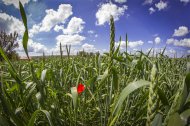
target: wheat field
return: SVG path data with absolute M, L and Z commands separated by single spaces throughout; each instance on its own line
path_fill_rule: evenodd
M 0 53 L 5 62 L 0 62 L 0 125 L 5 126 L 30 126 L 37 125 L 42 126 L 46 125 L 55 126 L 188 126 L 190 123 L 190 66 L 190 59 L 184 57 L 180 58 L 164 56 L 164 51 L 156 53 L 153 57 L 154 47 L 147 53 L 139 51 L 134 55 L 127 53 L 127 47 L 124 52 L 120 52 L 120 46 L 115 47 L 115 30 L 113 17 L 110 18 L 110 51 L 101 55 L 100 54 L 80 56 L 70 56 L 70 47 L 63 48 L 60 44 L 60 56 L 45 56 L 24 61 L 10 61 L 0 47 Z M 27 21 L 24 9 L 20 2 L 20 10 L 25 28 L 25 32 L 23 38 L 23 46 L 29 59 L 27 47 L 28 36 Z M 67 49 L 67 56 L 63 56 L 62 51 Z M 126 38 L 126 46 L 128 43 L 127 36 Z

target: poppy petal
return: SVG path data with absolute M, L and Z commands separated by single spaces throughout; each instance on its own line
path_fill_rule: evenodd
M 84 85 L 80 83 L 81 84 L 78 84 L 77 90 L 78 94 L 82 93 L 85 89 L 85 86 Z

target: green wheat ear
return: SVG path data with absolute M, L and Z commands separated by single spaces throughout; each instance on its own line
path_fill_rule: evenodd
M 157 92 L 156 87 L 157 69 L 155 64 L 154 64 L 152 69 L 150 77 L 151 79 L 151 83 L 149 89 L 149 97 L 148 102 L 147 115 L 147 119 L 146 126 L 152 126 L 152 123 L 155 116 L 158 103 L 158 96 L 156 92 Z
M 115 46 L 114 48 L 115 44 L 115 30 L 114 19 L 112 15 L 111 14 L 110 21 L 110 60 L 111 58 L 110 62 L 110 66 L 114 65 L 113 64 L 113 57 Z
M 126 32 L 126 53 L 127 53 L 128 40 L 128 36 Z M 128 55 L 126 55 L 126 56 L 127 56 Z

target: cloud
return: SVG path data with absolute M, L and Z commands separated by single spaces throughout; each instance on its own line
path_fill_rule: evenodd
M 128 42 L 128 47 L 133 48 L 135 48 L 139 46 L 141 46 L 145 43 L 141 40 L 137 41 L 132 41 Z M 120 49 L 125 49 L 126 45 L 126 42 L 125 41 L 121 41 Z M 116 47 L 118 46 L 120 42 L 117 42 L 115 43 Z
M 171 48 L 166 48 L 165 51 L 164 50 L 164 48 L 149 48 L 144 52 L 148 52 L 147 53 L 151 50 L 150 55 L 153 55 L 153 51 L 154 53 L 154 55 L 159 53 L 162 53 L 164 51 L 164 55 L 173 56 L 174 53 L 175 55 L 177 51 Z
M 160 11 L 166 9 L 168 5 L 168 3 L 166 2 L 162 2 L 164 1 L 160 0 L 160 2 L 159 2 L 155 4 L 155 9 L 154 7 L 150 7 L 149 9 L 149 13 L 152 14 L 156 12 L 156 11 Z M 146 1 L 142 4 L 152 4 L 153 2 L 153 0 L 144 0 Z
M 35 53 L 42 53 L 47 51 L 48 50 L 47 47 L 39 42 L 35 42 L 31 39 L 29 39 L 28 42 L 28 52 Z M 22 40 L 19 40 L 18 45 L 19 43 L 19 48 L 16 49 L 16 51 L 20 52 L 24 52 L 23 45 L 22 44 Z
M 0 13 L 0 30 L 5 30 L 5 32 L 10 33 L 12 33 L 16 31 L 18 34 L 22 36 L 24 32 L 24 26 L 22 22 L 18 19 L 17 18 L 12 16 L 5 13 Z
M 190 47 L 190 38 L 186 38 L 179 40 L 171 38 L 169 39 L 167 39 L 166 43 L 169 44 L 173 44 L 175 46 L 188 47 Z
M 167 9 L 167 2 L 163 2 L 162 0 L 158 3 L 154 5 L 156 6 L 154 7 L 158 8 L 159 11 L 164 10 L 166 7 Z
M 128 1 L 126 0 L 115 0 L 115 2 L 120 3 L 124 3 Z
M 143 45 L 145 43 L 141 40 L 137 41 L 129 42 L 128 45 L 130 48 L 135 48 L 135 47 Z
M 186 38 L 184 39 L 183 39 L 176 43 L 174 43 L 175 46 L 179 46 L 186 47 L 190 47 L 190 38 Z
M 149 44 L 153 44 L 153 41 L 148 41 Z
M 155 37 L 156 37 L 160 34 L 157 33 L 152 36 Z
M 135 48 L 131 50 L 134 52 L 137 52 L 139 50 Z
M 86 43 L 82 45 L 82 49 L 84 49 L 84 51 L 89 52 L 96 52 L 96 48 L 94 47 L 95 46 L 87 43 Z
M 151 14 L 155 12 L 156 10 L 152 7 L 149 8 L 149 13 Z
M 60 43 L 63 45 L 80 45 L 83 40 L 85 40 L 85 37 L 78 34 L 81 33 L 84 27 L 83 24 L 85 24 L 85 23 L 81 18 L 73 17 L 68 24 L 67 28 L 65 30 L 63 26 L 58 26 L 57 24 L 54 28 L 55 32 L 56 31 L 62 30 L 63 31 L 63 35 L 59 35 L 56 37 L 57 45 L 58 47 Z
M 68 24 L 66 28 L 64 26 L 65 23 L 68 18 L 73 14 L 72 10 L 72 6 L 68 4 L 60 4 L 58 10 L 56 11 L 52 9 L 46 10 L 46 15 L 43 19 L 42 22 L 36 25 L 33 25 L 32 29 L 28 30 L 32 38 L 33 36 L 33 35 L 38 33 L 41 32 L 47 32 L 51 30 L 54 26 L 54 31 L 58 32 L 61 31 L 65 34 L 69 35 L 81 33 L 84 28 L 85 21 L 84 23 L 83 19 L 75 17 L 72 17 Z
M 94 34 L 96 32 L 92 30 L 89 30 L 88 33 L 90 34 Z
M 88 34 L 90 34 L 91 38 L 93 34 L 95 38 L 99 37 L 97 36 L 99 35 L 94 32 L 96 31 L 90 30 L 89 29 Z M 94 39 L 93 41 L 95 41 Z
M 68 24 L 67 28 L 63 30 L 64 34 L 76 34 L 77 32 L 77 34 L 82 32 L 82 31 L 84 28 L 83 24 L 85 24 L 85 22 L 80 18 L 74 17 L 73 16 Z
M 64 28 L 64 25 L 57 25 L 54 27 L 54 31 L 59 32 L 61 29 L 63 32 Z
M 83 47 L 84 49 L 84 51 L 87 52 L 96 52 L 101 50 L 96 50 L 97 49 L 93 46 L 95 45 L 91 45 L 87 43 L 83 44 L 81 47 L 77 46 L 71 46 L 70 55 L 75 55 L 78 53 L 76 52 L 83 51 Z M 55 48 L 51 48 L 48 52 L 48 54 L 52 54 L 52 51 L 54 55 L 60 55 L 60 48 L 58 44 Z M 67 55 L 67 52 L 64 45 L 63 47 L 63 55 Z M 101 53 L 103 51 L 99 52 Z
M 180 2 L 186 3 L 190 2 L 190 0 L 180 0 Z
M 168 44 L 177 43 L 179 41 L 177 39 L 169 38 L 171 39 L 167 39 L 166 43 Z
M 190 50 L 189 50 L 186 52 L 190 54 Z
M 52 27 L 53 27 L 57 24 L 61 23 L 65 23 L 66 19 L 72 15 L 73 14 L 72 10 L 72 6 L 69 4 L 61 4 L 57 10 L 58 11 L 56 11 L 52 9 L 50 9 L 46 10 L 46 15 L 42 21 L 42 25 L 41 26 L 40 31 L 44 31 L 46 32 L 50 31 Z
M 31 28 L 29 32 L 32 36 L 35 34 L 41 32 L 47 32 L 51 30 L 53 27 L 53 30 L 57 32 L 62 31 L 62 34 L 58 35 L 55 39 L 56 39 L 56 43 L 55 47 L 52 48 L 47 51 L 49 53 L 53 52 L 58 53 L 59 51 L 60 42 L 63 46 L 68 45 L 73 45 L 73 46 L 77 45 L 81 45 L 82 41 L 85 40 L 85 37 L 80 35 L 79 33 L 80 33 L 83 31 L 85 22 L 81 18 L 73 17 L 68 21 L 67 21 L 69 17 L 73 14 L 72 10 L 72 6 L 68 4 L 61 4 L 57 10 L 58 11 L 56 11 L 52 9 L 46 10 L 46 15 L 43 19 L 42 22 L 36 25 L 33 25 L 32 30 Z M 76 49 L 72 49 L 73 53 L 75 54 L 77 50 Z M 65 25 L 67 22 L 67 27 L 65 27 Z
M 30 0 L 3 0 L 1 1 L 6 5 L 13 5 L 17 8 L 19 8 L 19 1 L 23 4 L 23 6 L 28 3 L 29 3 Z
M 166 53 L 172 54 L 176 54 L 176 50 L 172 49 L 168 49 L 170 50 L 166 50 Z
M 56 37 L 57 43 L 58 46 L 61 42 L 62 45 L 80 45 L 83 40 L 85 40 L 85 37 L 83 36 L 81 36 L 77 34 L 73 35 L 60 35 Z
M 121 7 L 118 7 L 117 5 L 110 3 L 106 3 L 101 5 L 96 13 L 97 22 L 95 23 L 98 25 L 104 25 L 107 21 L 108 23 L 110 19 L 110 15 L 111 15 L 113 16 L 115 21 L 119 20 L 119 17 L 123 15 L 124 15 L 125 9 L 126 11 L 128 7 L 125 5 Z
M 70 53 L 71 55 L 75 55 L 78 53 L 76 52 L 83 51 L 83 48 L 85 52 L 98 52 L 99 51 L 101 53 L 103 51 L 99 50 L 98 50 L 94 47 L 95 46 L 87 43 L 86 43 L 81 46 L 71 46 L 71 50 Z M 48 53 L 51 54 L 53 51 L 53 54 L 60 55 L 60 45 L 58 42 L 55 48 L 53 48 L 49 49 Z M 62 45 L 63 49 L 64 47 L 63 51 L 63 55 L 66 55 L 67 53 L 65 47 L 65 45 Z
M 115 42 L 115 46 L 118 47 L 120 42 L 121 43 L 120 46 L 121 51 L 123 48 L 124 50 L 126 46 L 126 42 L 124 41 L 119 42 L 121 41 L 117 42 Z
M 35 24 L 34 24 L 32 28 L 32 29 L 29 30 L 29 37 L 34 37 L 32 36 L 40 31 L 40 26 Z
M 153 2 L 153 0 L 145 0 L 143 4 L 145 5 L 148 4 L 152 4 Z
M 156 37 L 154 41 L 156 43 L 154 44 L 159 44 L 161 41 L 160 37 Z
M 173 36 L 177 36 L 178 37 L 187 35 L 189 32 L 188 27 L 184 26 L 180 26 L 179 28 L 174 30 L 174 32 Z
M 56 25 L 60 24 L 60 23 L 64 24 L 69 17 L 73 14 L 72 10 L 72 6 L 69 4 L 60 4 L 57 10 L 58 11 L 56 11 L 52 9 L 50 9 L 46 10 L 46 15 L 43 19 L 41 23 L 37 24 L 38 25 L 38 30 L 32 30 L 35 29 L 37 26 L 33 26 L 31 30 L 31 31 L 35 31 L 37 32 L 33 32 L 33 35 L 38 33 L 39 32 L 48 32 Z
M 96 35 L 93 37 L 97 38 L 98 36 L 98 34 L 94 34 Z

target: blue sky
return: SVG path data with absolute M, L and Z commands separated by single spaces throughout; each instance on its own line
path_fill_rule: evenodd
M 189 31 L 190 27 L 190 14 L 189 16 L 190 8 L 190 0 L 110 0 L 112 1 L 106 0 L 20 0 L 23 4 L 27 14 L 30 39 L 29 41 L 28 48 L 31 55 L 41 55 L 44 51 L 47 55 L 52 53 L 57 54 L 59 53 L 59 43 L 61 42 L 63 46 L 70 43 L 72 46 L 72 52 L 74 55 L 77 51 L 84 50 L 90 52 L 95 52 L 97 51 L 104 52 L 109 50 L 109 19 L 110 15 L 113 15 L 115 20 L 116 38 L 116 44 L 117 46 L 120 35 L 122 38 L 121 47 L 121 51 L 124 51 L 125 47 L 125 42 L 124 42 L 126 33 L 128 34 L 129 46 L 129 51 L 134 52 L 137 50 L 142 50 L 145 52 L 153 47 L 158 51 L 162 50 L 166 45 L 167 47 L 166 55 L 172 55 L 176 53 L 178 56 L 190 54 L 190 35 Z M 21 40 L 24 29 L 21 19 L 18 7 L 18 1 L 6 0 L 0 0 L 0 30 L 4 30 L 8 33 L 16 31 L 20 34 L 18 40 L 20 47 L 16 50 L 21 56 L 24 55 L 23 49 L 21 44 Z

